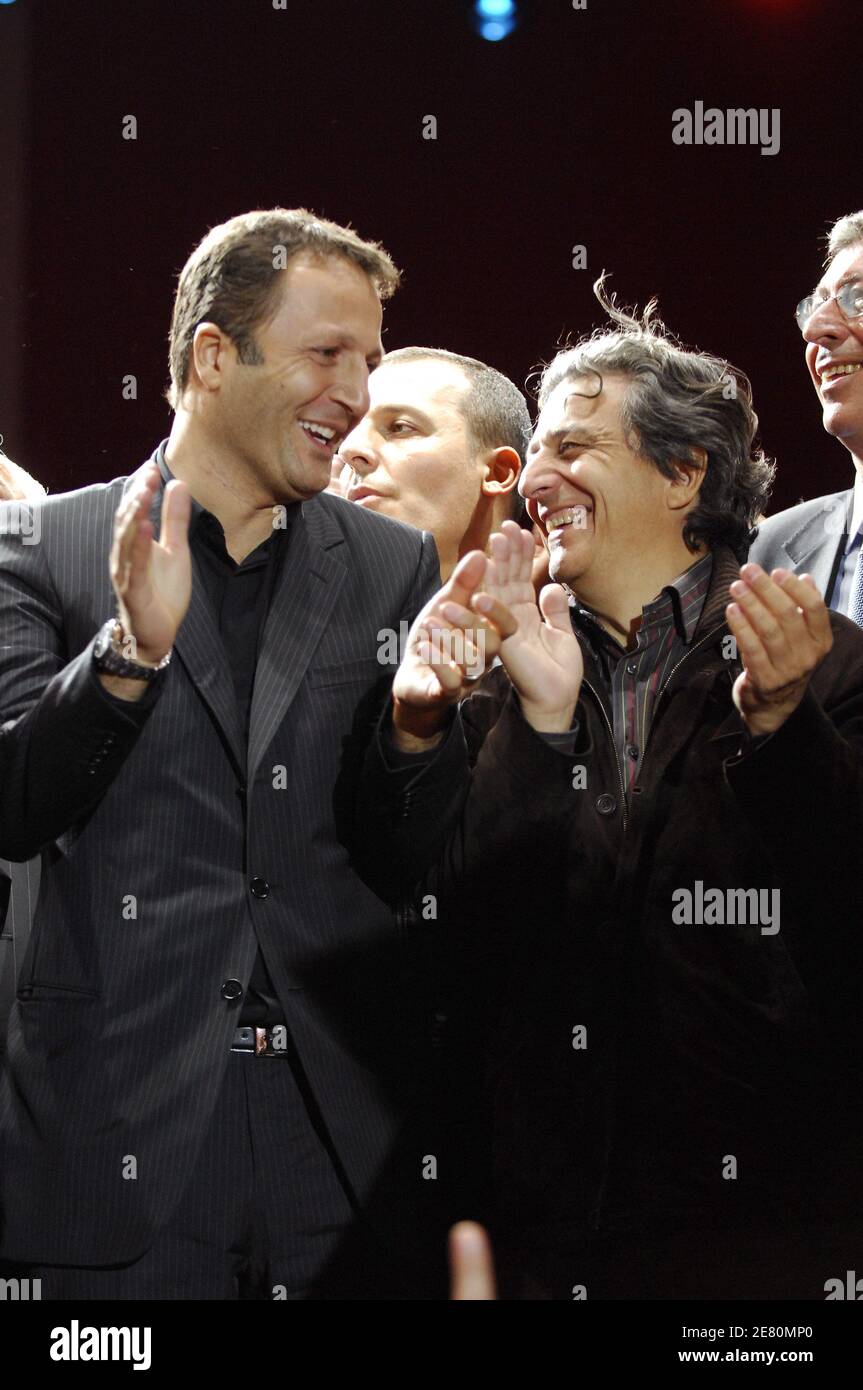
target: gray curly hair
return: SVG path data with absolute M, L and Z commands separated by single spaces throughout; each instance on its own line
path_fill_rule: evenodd
M 621 421 L 629 446 L 650 460 L 664 477 L 675 477 L 675 462 L 699 462 L 698 450 L 706 452 L 707 465 L 696 505 L 686 516 L 682 537 L 690 551 L 727 545 L 743 563 L 753 538 L 755 519 L 765 510 L 776 468 L 755 445 L 758 421 L 752 406 L 751 384 L 745 374 L 720 357 L 682 347 L 655 316 L 657 301 L 652 299 L 641 314 L 624 311 L 604 292 L 605 273 L 594 284 L 594 293 L 616 328 L 596 331 L 558 354 L 542 371 L 537 396 L 540 410 L 561 381 L 593 378 L 597 389 L 583 392 L 589 396 L 601 394 L 604 374 L 617 373 L 629 379 L 621 403 Z

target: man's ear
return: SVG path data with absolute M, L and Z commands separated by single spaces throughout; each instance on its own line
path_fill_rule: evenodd
M 502 446 L 486 452 L 483 461 L 485 475 L 481 487 L 482 492 L 495 498 L 511 492 L 517 485 L 521 470 L 521 462 L 517 451 L 508 446 Z
M 190 382 L 197 378 L 198 383 L 208 392 L 217 392 L 221 384 L 228 355 L 234 351 L 231 341 L 219 326 L 209 321 L 205 321 L 198 324 L 195 329 L 190 356 Z
M 697 446 L 692 449 L 692 456 L 691 460 L 673 459 L 674 477 L 666 479 L 666 499 L 670 510 L 676 511 L 688 508 L 694 504 L 705 477 L 708 458 L 706 450 Z

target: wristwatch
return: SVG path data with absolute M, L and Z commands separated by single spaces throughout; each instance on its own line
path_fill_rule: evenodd
M 126 658 L 122 653 L 121 644 L 124 640 L 129 640 L 119 619 L 114 618 L 107 621 L 99 631 L 93 649 L 93 659 L 96 670 L 100 672 L 137 680 L 152 681 L 159 672 L 166 668 L 171 659 L 172 649 L 167 652 L 156 665 L 146 665 Z

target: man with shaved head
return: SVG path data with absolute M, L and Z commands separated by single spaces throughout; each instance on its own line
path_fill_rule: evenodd
M 432 533 L 439 553 L 442 580 L 447 581 L 459 558 L 473 548 L 482 549 L 504 519 L 521 516 L 524 508 L 516 488 L 530 431 L 530 419 L 522 393 L 505 375 L 477 360 L 438 348 L 407 347 L 386 354 L 369 381 L 370 406 L 365 416 L 347 437 L 338 452 L 346 464 L 340 480 L 344 496 L 361 506 Z

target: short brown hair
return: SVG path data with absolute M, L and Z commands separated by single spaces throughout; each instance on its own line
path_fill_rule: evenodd
M 203 321 L 213 321 L 233 340 L 240 362 L 255 363 L 262 361 L 254 333 L 276 314 L 280 300 L 281 274 L 295 255 L 304 252 L 322 260 L 333 256 L 350 261 L 364 271 L 383 301 L 397 288 L 401 276 L 387 252 L 377 243 L 362 240 L 353 230 L 319 217 L 307 210 L 278 208 L 241 214 L 211 229 L 189 257 L 179 276 L 170 332 L 170 387 L 166 395 L 175 410 L 188 382 L 190 356 L 195 329 Z
M 507 376 L 479 360 L 444 349 L 409 346 L 385 353 L 381 365 L 430 359 L 448 361 L 462 369 L 470 384 L 463 399 L 461 412 L 473 445 L 477 450 L 489 450 L 505 446 L 513 448 L 523 466 L 531 433 L 530 416 L 523 394 Z M 511 495 L 509 515 L 519 521 L 525 504 L 515 487 Z

